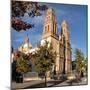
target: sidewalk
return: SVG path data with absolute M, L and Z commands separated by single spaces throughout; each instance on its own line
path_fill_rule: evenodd
M 54 86 L 74 86 L 83 85 L 87 85 L 87 79 L 88 78 L 84 77 L 83 78 L 82 77 L 80 81 L 74 80 L 69 80 L 63 81 L 63 82 L 56 85 Z
M 34 88 L 38 87 L 36 88 L 41 87 L 46 87 L 44 86 L 45 80 L 44 79 L 42 80 L 34 80 L 22 83 L 20 83 L 12 82 L 12 90 L 15 89 L 19 89 L 30 88 Z M 58 80 L 54 80 L 50 79 L 52 80 L 47 80 L 47 87 L 51 87 L 55 85 L 56 84 L 63 82 L 64 81 Z
M 32 80 L 30 81 L 29 81 L 21 83 L 12 82 L 11 86 L 13 90 L 14 89 L 20 89 L 34 85 L 40 83 L 45 82 L 41 80 Z

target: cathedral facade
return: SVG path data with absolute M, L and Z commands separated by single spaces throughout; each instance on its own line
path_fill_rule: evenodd
M 50 8 L 49 10 L 48 8 L 46 15 L 44 23 L 43 33 L 42 37 L 42 41 L 45 40 L 51 43 L 54 51 L 56 52 L 55 67 L 56 73 L 59 74 L 63 74 L 61 73 L 66 74 L 71 73 L 72 69 L 71 62 L 71 49 L 70 36 L 69 29 L 68 31 L 69 27 L 68 24 L 66 20 L 63 20 L 61 26 L 61 31 L 60 35 L 58 35 L 57 24 L 57 22 L 55 16 L 55 12 L 54 10 Z
M 51 8 L 50 7 L 47 11 L 45 19 L 44 24 L 43 30 L 41 43 L 45 41 L 47 41 L 51 43 L 53 48 L 53 49 L 56 53 L 55 65 L 53 66 L 55 66 L 55 70 L 57 74 L 66 74 L 71 73 L 72 69 L 71 60 L 71 49 L 70 36 L 69 29 L 68 31 L 69 27 L 68 24 L 66 20 L 63 20 L 61 26 L 61 31 L 60 35 L 58 35 L 57 24 L 57 22 L 55 16 L 55 11 Z M 24 53 L 29 53 L 36 52 L 34 51 L 39 49 L 37 48 L 32 48 L 32 46 L 29 42 L 29 38 L 26 38 L 24 43 L 19 47 L 19 51 L 26 52 Z

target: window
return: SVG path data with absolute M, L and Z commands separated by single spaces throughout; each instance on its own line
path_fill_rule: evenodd
M 45 28 L 45 34 L 47 30 L 47 29 L 46 25 Z
M 48 26 L 48 32 L 49 30 L 49 24 Z

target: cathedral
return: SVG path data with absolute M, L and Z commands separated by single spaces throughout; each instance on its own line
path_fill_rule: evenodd
M 44 22 L 43 32 L 42 35 L 41 44 L 45 41 L 47 41 L 51 43 L 54 51 L 56 52 L 55 67 L 56 73 L 59 74 L 68 74 L 72 72 L 71 57 L 71 48 L 70 37 L 69 28 L 68 24 L 66 20 L 63 20 L 61 24 L 61 31 L 59 32 L 61 32 L 58 36 L 57 23 L 55 16 L 55 12 L 54 9 L 50 8 L 49 8 L 46 13 L 45 19 Z M 32 53 L 34 52 L 39 48 L 35 47 L 37 48 L 32 48 L 32 46 L 29 42 L 29 40 L 28 35 L 25 39 L 24 43 L 19 47 L 19 51 L 21 51 L 25 53 Z

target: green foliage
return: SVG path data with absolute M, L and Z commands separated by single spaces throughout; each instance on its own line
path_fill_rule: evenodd
M 18 53 L 20 54 L 18 58 L 17 57 L 16 66 L 16 71 L 23 74 L 24 73 L 28 72 L 30 70 L 29 63 L 29 57 L 23 53 Z
M 79 73 L 77 74 L 81 74 L 81 72 L 86 72 L 87 64 L 87 60 L 86 60 L 84 55 L 81 50 L 80 50 L 76 48 L 75 53 L 75 59 L 76 71 Z
M 56 56 L 55 52 L 52 51 L 52 46 L 50 46 L 52 45 L 48 46 L 48 42 L 45 42 L 47 43 L 43 46 L 39 45 L 39 50 L 37 52 L 35 64 L 36 66 L 36 71 L 39 73 L 45 73 L 50 70 L 51 70 L 55 60 L 55 56 Z

